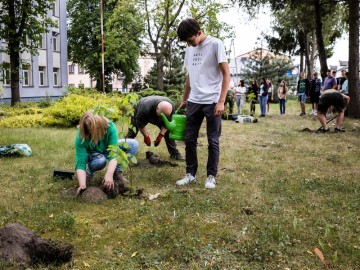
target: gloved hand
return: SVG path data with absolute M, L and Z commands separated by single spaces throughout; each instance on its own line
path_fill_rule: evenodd
M 154 142 L 154 145 L 155 147 L 159 145 L 164 136 L 164 134 L 163 136 L 160 132 L 159 134 Z
M 151 146 L 151 139 L 149 135 L 145 136 L 144 137 L 144 142 L 147 146 Z

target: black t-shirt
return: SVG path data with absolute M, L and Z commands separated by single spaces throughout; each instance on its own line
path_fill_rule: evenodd
M 153 124 L 160 127 L 164 127 L 165 126 L 161 116 L 156 115 L 156 109 L 159 103 L 163 101 L 165 101 L 169 102 L 172 106 L 173 107 L 171 115 L 168 117 L 170 121 L 175 111 L 175 105 L 169 98 L 161 96 L 149 96 L 147 97 L 141 98 L 138 103 L 135 107 L 135 112 L 136 124 L 139 129 L 143 128 L 149 123 Z

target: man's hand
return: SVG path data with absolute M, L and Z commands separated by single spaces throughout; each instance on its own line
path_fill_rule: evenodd
M 145 136 L 144 137 L 144 142 L 147 146 L 151 146 L 151 139 L 149 135 Z
M 220 100 L 216 105 L 214 109 L 214 115 L 216 116 L 220 116 L 224 111 L 224 102 L 220 102 Z
M 160 132 L 159 134 L 154 142 L 154 146 L 157 147 L 160 143 L 164 136 L 164 134 L 163 136 Z

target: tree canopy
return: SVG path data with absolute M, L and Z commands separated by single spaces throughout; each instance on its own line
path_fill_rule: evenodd
M 10 57 L 10 63 L 2 63 L 2 68 L 7 68 L 10 72 L 11 96 L 11 104 L 14 105 L 20 101 L 19 83 L 20 79 L 19 73 L 21 65 L 20 53 L 28 52 L 36 56 L 38 47 L 44 33 L 48 32 L 49 26 L 54 25 L 52 19 L 48 16 L 48 12 L 51 8 L 54 0 L 45 1 L 41 0 L 25 0 L 21 1 L 7 0 L 0 0 L 0 39 L 8 44 L 0 48 L 0 52 L 6 52 Z
M 124 83 L 126 84 L 132 81 L 134 75 L 138 68 L 137 60 L 140 54 L 141 43 L 141 39 L 143 32 L 143 18 L 135 1 L 115 0 L 104 1 L 104 33 L 105 47 L 104 51 L 105 65 L 105 82 L 110 82 L 112 73 L 120 76 L 124 76 Z M 96 0 L 69 0 L 67 4 L 68 14 L 68 37 L 69 59 L 86 69 L 90 76 L 97 81 L 97 86 L 100 90 L 102 73 L 101 62 L 101 42 L 100 19 L 100 1 Z

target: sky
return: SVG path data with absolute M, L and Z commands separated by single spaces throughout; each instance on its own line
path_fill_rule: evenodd
M 260 40 L 258 40 L 262 32 L 269 33 L 271 32 L 270 24 L 271 22 L 271 18 L 269 9 L 262 8 L 259 12 L 257 18 L 250 18 L 247 13 L 234 7 L 227 12 L 220 14 L 218 19 L 231 25 L 234 26 L 236 37 L 234 40 L 234 45 L 231 49 L 231 58 L 234 58 L 234 50 L 236 55 L 236 56 L 250 51 L 256 47 L 260 47 Z M 346 35 L 336 41 L 336 43 L 333 56 L 328 59 L 328 65 L 335 65 L 339 66 L 339 60 L 346 61 L 348 60 L 348 39 Z M 225 40 L 224 41 L 227 51 L 231 46 L 231 39 Z M 294 64 L 298 64 L 300 58 L 294 58 Z M 265 40 L 262 47 L 267 48 Z

